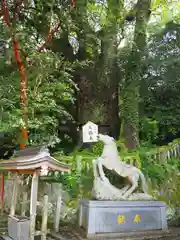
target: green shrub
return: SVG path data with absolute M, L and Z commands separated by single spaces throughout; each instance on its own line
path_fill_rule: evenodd
M 155 153 L 156 153 L 163 149 L 168 149 L 172 145 L 159 148 L 145 142 L 137 149 L 129 151 L 125 146 L 122 140 L 118 140 L 117 143 L 121 160 L 135 165 L 142 170 L 148 180 L 150 189 L 150 194 L 155 195 L 157 199 L 165 201 L 168 205 L 176 207 L 178 206 L 180 197 L 180 174 L 179 172 L 180 164 L 177 158 L 172 158 L 168 160 L 164 160 L 163 162 L 159 161 L 154 157 Z M 61 182 L 69 193 L 72 199 L 69 204 L 77 202 L 78 198 L 82 196 L 89 198 L 91 197 L 91 192 L 93 184 L 93 177 L 92 160 L 96 158 L 102 154 L 103 144 L 99 142 L 93 145 L 91 153 L 89 150 L 77 151 L 79 150 L 74 151 L 71 155 L 65 156 L 58 152 L 54 153 L 54 157 L 55 157 L 71 164 L 72 166 L 72 170 L 70 174 L 62 174 L 58 175 L 57 180 Z M 121 178 L 117 175 L 113 175 L 112 172 L 105 170 L 106 175 L 110 179 L 111 183 L 118 187 L 123 183 Z M 78 159 L 81 159 L 81 166 L 78 167 Z

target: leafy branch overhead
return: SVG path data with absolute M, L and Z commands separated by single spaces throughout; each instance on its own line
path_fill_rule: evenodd
M 178 25 L 179 13 L 173 9 L 179 9 L 179 3 L 172 1 L 143 0 L 134 2 L 122 0 L 102 2 L 88 1 L 65 2 L 53 1 L 2 1 L 1 14 L 1 57 L 0 61 L 1 81 L 0 93 L 1 97 L 1 131 L 15 132 L 21 125 L 23 121 L 20 109 L 19 77 L 13 49 L 12 32 L 17 36 L 19 45 L 17 49 L 26 70 L 28 81 L 27 95 L 28 99 L 28 123 L 30 138 L 30 144 L 44 143 L 55 146 L 60 140 L 74 144 L 78 141 L 77 125 L 81 125 L 89 120 L 109 126 L 109 130 L 115 137 L 119 137 L 121 128 L 121 136 L 128 147 L 132 148 L 137 147 L 143 135 L 141 125 L 141 119 L 147 117 L 155 119 L 160 127 L 159 132 L 160 138 L 165 138 L 166 132 L 165 127 L 176 135 L 178 131 L 178 122 L 169 115 L 167 124 L 160 115 L 162 111 L 167 117 L 169 108 L 164 106 L 159 110 L 158 106 L 160 99 L 158 94 L 164 86 L 170 87 L 174 92 L 174 85 L 178 86 L 178 60 Z M 4 19 L 5 14 L 9 10 L 9 19 Z M 173 79 L 169 81 L 171 72 L 175 73 Z M 178 119 L 178 106 L 175 111 Z M 170 26 L 171 21 L 174 25 L 173 30 Z M 7 7 L 5 9 L 3 3 L 7 3 Z M 170 71 L 171 66 L 176 71 Z M 9 22 L 14 24 L 9 27 Z M 172 108 L 172 102 L 168 100 Z M 159 105 L 162 106 L 163 99 Z

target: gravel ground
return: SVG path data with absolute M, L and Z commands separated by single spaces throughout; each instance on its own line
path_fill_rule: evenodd
M 170 229 L 169 233 L 164 233 L 163 236 L 160 233 L 156 235 L 152 235 L 152 233 L 146 234 L 146 236 L 136 237 L 126 237 L 116 238 L 108 237 L 110 238 L 100 237 L 96 238 L 96 240 L 180 240 L 180 228 L 173 228 L 171 229 Z M 53 239 L 62 240 L 85 240 L 85 234 L 83 230 L 81 229 L 79 229 L 75 226 L 64 226 L 63 228 L 62 226 L 60 231 L 61 233 L 58 238 L 53 238 Z M 53 240 L 52 239 L 48 239 L 51 240 Z
M 85 240 L 85 234 L 84 230 L 79 228 L 74 225 L 69 224 L 69 225 L 60 226 L 60 233 L 58 234 L 54 237 L 48 237 L 47 240 Z M 180 240 L 180 228 L 171 228 L 169 233 L 167 233 L 162 236 L 161 234 L 152 236 L 152 234 L 150 233 L 148 234 L 147 232 L 146 236 L 141 237 L 117 238 L 110 238 L 100 237 L 95 239 L 100 240 Z M 2 216 L 0 218 L 0 229 L 3 231 L 0 231 L 2 234 L 4 231 L 3 227 L 4 228 L 6 220 L 4 223 Z M 42 238 L 37 238 L 37 240 L 41 239 Z
M 130 237 L 122 238 L 124 237 L 118 238 L 112 238 L 99 237 L 95 239 L 98 240 L 180 240 L 180 229 L 175 229 L 174 231 L 169 234 L 162 236 L 155 236 L 147 235 L 143 237 Z M 77 231 L 70 229 L 67 227 L 68 228 L 61 229 L 61 234 L 57 234 L 56 236 L 52 237 L 48 236 L 47 239 L 48 240 L 84 240 L 87 238 L 84 238 L 81 234 L 77 233 Z M 37 237 L 36 240 L 40 240 L 41 238 L 42 237 Z M 0 237 L 0 239 L 4 240 L 5 239 Z M 92 238 L 91 240 L 93 240 Z

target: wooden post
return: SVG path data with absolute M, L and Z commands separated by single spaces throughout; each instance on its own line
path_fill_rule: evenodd
M 169 160 L 171 156 L 170 157 L 170 153 L 169 148 L 167 152 L 168 160 Z
M 2 212 L 4 209 L 4 174 L 2 171 L 1 176 L 1 184 L 0 188 L 1 200 L 1 206 L 2 210 L 1 208 Z
M 176 159 L 177 156 L 177 147 L 175 145 L 174 150 L 174 155 Z
M 23 199 L 21 209 L 21 216 L 25 217 L 26 213 L 27 199 L 27 192 L 23 192 Z
M 77 181 L 78 187 L 79 198 L 81 198 L 83 193 L 83 190 L 81 180 L 82 166 L 82 157 L 80 156 L 78 156 L 76 160 L 77 169 L 78 183 Z
M 56 233 L 59 232 L 60 217 L 61 207 L 62 202 L 61 197 L 62 196 L 58 196 L 56 208 L 55 223 L 54 229 Z
M 39 175 L 38 177 L 38 172 L 34 172 L 32 180 L 31 190 L 30 207 L 30 236 L 29 240 L 34 240 L 35 236 L 35 231 L 36 217 L 37 201 L 38 185 L 38 181 Z
M 45 195 L 44 198 L 43 209 L 42 220 L 41 235 L 42 233 L 41 237 L 41 240 L 46 240 L 47 232 L 47 228 L 48 212 L 48 195 Z
M 18 174 L 15 174 L 14 177 L 13 191 L 12 196 L 11 203 L 10 216 L 14 216 L 15 214 L 17 201 L 18 189 L 19 182 L 19 178 Z

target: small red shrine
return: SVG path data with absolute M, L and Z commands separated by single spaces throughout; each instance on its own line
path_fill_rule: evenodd
M 29 147 L 15 152 L 11 159 L 9 160 L 0 161 L 0 169 L 1 171 L 14 173 L 14 178 L 11 205 L 10 213 L 9 217 L 12 218 L 15 216 L 18 189 L 19 181 L 21 175 L 32 175 L 31 191 L 30 202 L 30 224 L 29 239 L 34 240 L 36 233 L 35 229 L 37 201 L 38 185 L 39 176 L 47 175 L 49 171 L 70 172 L 70 166 L 61 162 L 60 162 L 51 156 L 48 149 L 43 147 Z M 46 239 L 46 235 L 45 237 L 44 239 Z

